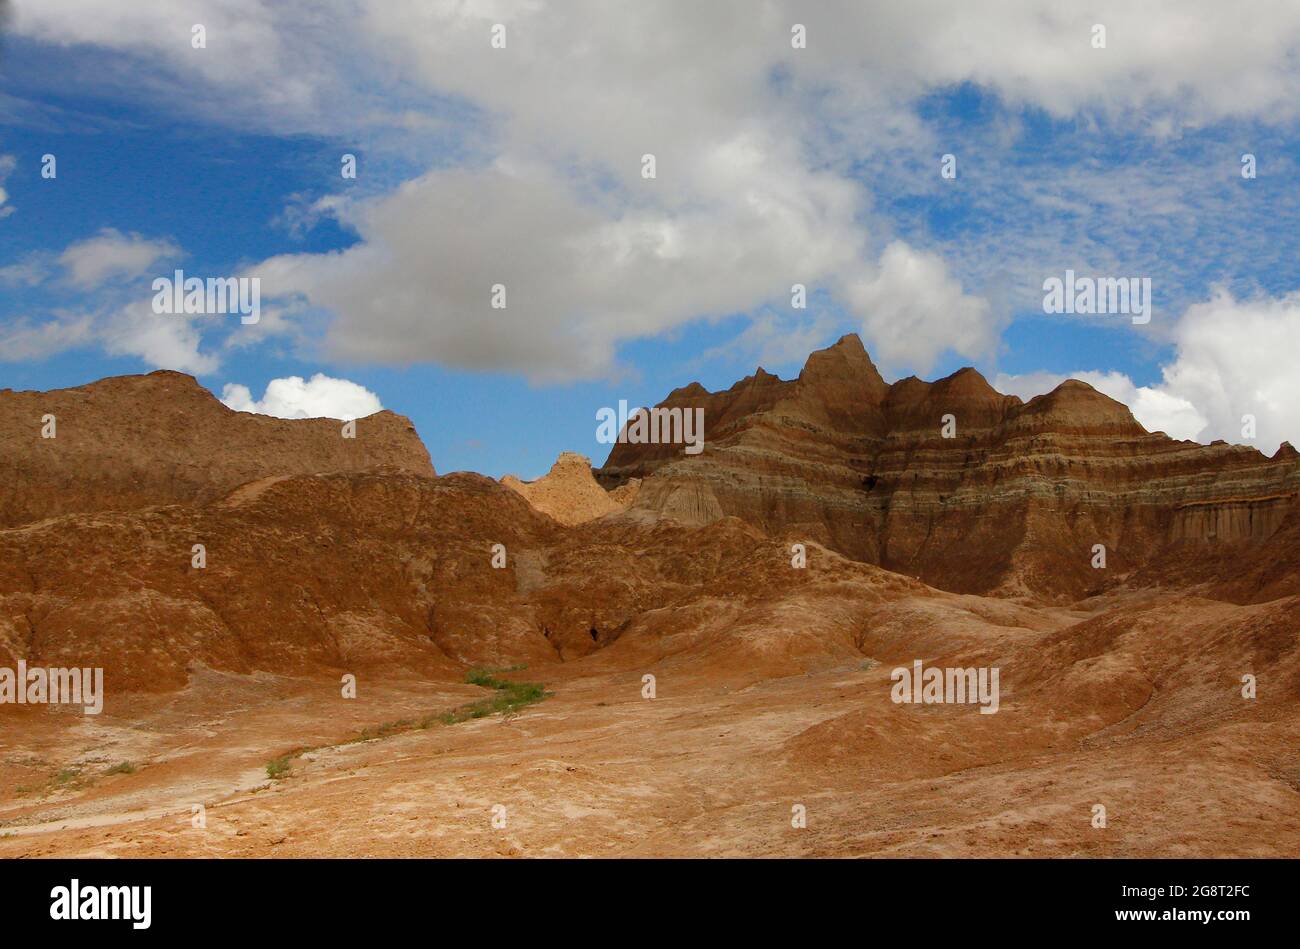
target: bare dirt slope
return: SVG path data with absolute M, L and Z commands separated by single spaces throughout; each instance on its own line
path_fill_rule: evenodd
M 654 662 L 631 637 L 587 659 L 513 675 L 545 679 L 553 695 L 509 718 L 491 717 L 349 743 L 363 729 L 474 699 L 477 686 L 363 677 L 357 700 L 343 700 L 334 681 L 201 673 L 177 694 L 138 697 L 97 722 L 42 720 L 4 751 L 0 783 L 38 789 L 0 796 L 0 855 L 477 856 L 888 855 L 1293 856 L 1300 851 L 1300 737 L 1294 632 L 1300 606 L 1294 599 L 1256 608 L 1163 599 L 1118 603 L 1091 618 L 1014 608 L 990 615 L 975 598 L 925 596 L 884 606 L 858 657 L 792 675 L 754 676 L 701 643 Z M 1000 712 L 981 717 L 975 707 L 895 705 L 888 670 L 919 653 L 937 662 L 998 658 L 1005 678 Z M 271 781 L 264 765 L 298 745 L 327 746 L 295 760 L 287 776 Z M 1260 698 L 1243 700 L 1234 673 L 1247 666 L 1260 676 Z M 134 762 L 135 774 L 103 774 L 122 759 Z M 806 808 L 807 828 L 790 826 L 794 805 Z M 656 698 L 643 698 L 644 674 L 655 675 Z M 1092 826 L 1097 804 L 1107 808 L 1107 827 Z M 205 827 L 193 827 L 194 804 L 205 805 Z

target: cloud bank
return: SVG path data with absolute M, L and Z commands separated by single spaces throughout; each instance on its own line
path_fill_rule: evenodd
M 361 418 L 381 411 L 383 407 L 378 397 L 372 392 L 354 382 L 317 373 L 309 381 L 297 376 L 274 379 L 269 382 L 261 399 L 255 400 L 247 386 L 231 383 L 223 387 L 221 401 L 233 410 L 290 419 L 325 417 L 346 420 Z

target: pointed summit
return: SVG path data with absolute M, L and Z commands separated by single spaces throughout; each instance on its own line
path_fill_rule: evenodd
M 524 497 L 533 507 L 562 524 L 571 526 L 622 510 L 623 506 L 600 487 L 593 476 L 590 460 L 586 456 L 570 451 L 563 451 L 546 475 L 532 482 L 524 482 L 510 474 L 501 479 L 501 483 Z
M 850 385 L 858 389 L 862 400 L 877 404 L 883 397 L 888 388 L 856 333 L 843 335 L 833 346 L 811 353 L 798 377 L 800 382 L 820 386 L 827 383 Z

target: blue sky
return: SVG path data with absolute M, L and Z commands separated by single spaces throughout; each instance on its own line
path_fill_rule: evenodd
M 259 400 L 271 380 L 320 374 L 353 383 L 414 421 L 438 469 L 538 477 L 562 449 L 605 458 L 594 437 L 597 408 L 652 403 L 692 379 L 722 389 L 760 365 L 789 378 L 811 350 L 857 331 L 889 380 L 913 373 L 931 379 L 973 364 L 1003 389 L 1028 397 L 1075 373 L 1129 404 L 1143 424 L 1182 437 L 1240 440 L 1239 415 L 1258 414 L 1262 450 L 1300 434 L 1294 359 L 1300 348 L 1300 188 L 1296 187 L 1300 132 L 1292 105 L 1300 24 L 1289 18 L 1268 41 L 1233 34 L 1230 21 L 1205 31 L 1206 54 L 1238 59 L 1235 91 L 1215 72 L 1198 73 L 1194 49 L 1165 49 L 1164 23 L 1110 4 L 1112 49 L 1088 48 L 1088 24 L 1001 12 L 1004 49 L 969 54 L 951 14 L 936 21 L 957 34 L 940 76 L 898 55 L 821 46 L 836 20 L 810 25 L 808 49 L 790 50 L 781 30 L 753 27 L 743 5 L 729 11 L 751 27 L 704 43 L 667 17 L 656 34 L 688 85 L 633 46 L 623 17 L 659 17 L 606 6 L 504 15 L 437 7 L 398 4 L 370 7 L 359 21 L 317 7 L 311 30 L 256 0 L 112 8 L 97 31 L 75 4 L 18 2 L 0 69 L 0 387 L 38 390 L 164 367 L 189 371 L 217 395 L 237 383 Z M 146 313 L 152 279 L 180 268 L 197 276 L 259 275 L 266 318 L 255 328 L 228 317 L 157 317 Z M 1125 317 L 1045 315 L 1041 281 L 1065 272 L 1152 278 L 1155 318 L 1137 327 Z M 485 305 L 497 271 L 514 296 L 506 315 Z M 516 46 L 492 51 L 485 38 L 496 19 L 507 20 Z M 1071 72 L 1040 63 L 1043 42 L 1063 44 Z M 889 30 L 921 30 L 880 15 L 871 31 L 889 49 Z M 810 307 L 792 311 L 788 286 L 806 280 Z M 193 49 L 189 29 L 206 18 L 210 47 Z M 658 153 L 658 179 L 640 177 L 641 153 Z M 575 54 L 566 46 L 586 33 L 603 52 Z M 358 156 L 357 179 L 340 177 L 342 154 Z M 957 179 L 939 176 L 942 154 L 957 156 Z M 1258 177 L 1242 178 L 1241 155 L 1256 155 Z M 57 178 L 41 178 L 42 155 L 56 155 Z M 298 407 L 330 413 L 329 393 Z M 107 39 L 135 28 L 139 42 Z

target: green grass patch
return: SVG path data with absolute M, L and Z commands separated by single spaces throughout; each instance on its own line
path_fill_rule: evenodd
M 129 761 L 123 761 L 105 770 L 104 775 L 128 774 L 126 775 L 134 774 L 137 770 L 133 763 Z
M 547 694 L 543 684 L 532 682 L 519 682 L 498 678 L 499 674 L 519 671 L 527 667 L 521 665 L 502 669 L 471 669 L 466 676 L 467 683 L 494 690 L 495 695 L 460 707 L 443 714 L 440 720 L 445 724 L 455 724 L 466 720 L 483 718 L 496 714 L 514 715 L 520 709 L 543 700 Z
M 495 676 L 522 671 L 527 668 L 527 664 L 518 664 L 513 666 L 496 668 L 488 667 L 470 669 L 465 678 L 465 683 L 492 688 L 501 688 L 501 681 Z
M 497 714 L 512 718 L 522 708 L 541 701 L 549 694 L 542 683 L 518 682 L 496 678 L 500 675 L 521 671 L 527 668 L 526 663 L 500 668 L 474 668 L 467 673 L 465 682 L 493 690 L 494 694 L 477 702 L 469 703 L 448 711 L 386 722 L 363 730 L 355 735 L 332 746 L 299 747 L 266 764 L 267 776 L 273 779 L 283 778 L 292 769 L 292 761 L 306 753 L 328 747 L 337 747 L 385 738 L 411 730 L 425 730 L 437 724 L 452 725 L 468 720 L 482 718 Z
M 15 787 L 15 792 L 20 795 L 37 794 L 44 796 L 63 790 L 80 790 L 93 785 L 93 778 L 86 777 L 81 766 L 71 766 L 59 770 L 51 774 L 44 784 L 35 784 L 19 785 Z

